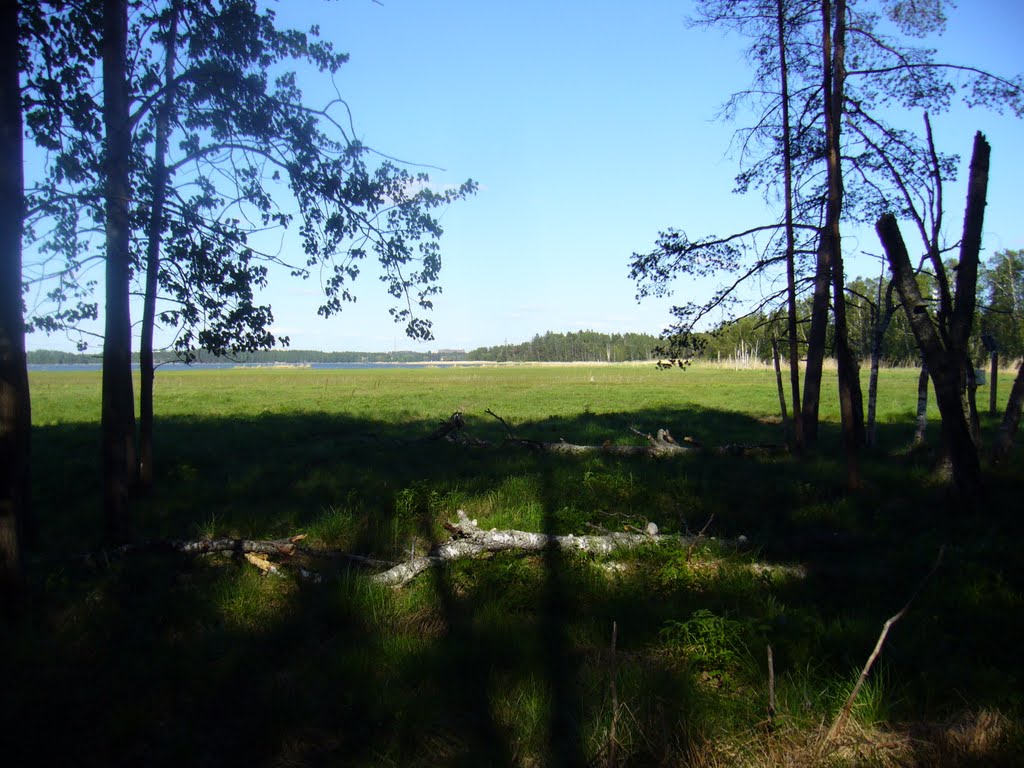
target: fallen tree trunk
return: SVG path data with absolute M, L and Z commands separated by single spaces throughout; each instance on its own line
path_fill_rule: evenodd
M 571 443 L 561 439 L 557 441 L 543 441 L 518 437 L 503 418 L 489 409 L 485 412 L 499 421 L 508 433 L 506 439 L 497 444 L 471 437 L 464 432 L 466 422 L 462 412 L 456 412 L 439 426 L 427 439 L 432 440 L 443 439 L 457 444 L 478 447 L 514 446 L 538 452 L 571 455 L 645 456 L 656 457 L 687 455 L 700 451 L 704 451 L 719 455 L 745 456 L 750 455 L 775 455 L 788 453 L 788 446 L 775 444 L 731 444 L 706 448 L 699 442 L 686 436 L 681 443 L 677 442 L 667 429 L 660 429 L 653 435 L 639 431 L 634 427 L 630 427 L 631 432 L 646 439 L 648 445 L 618 444 L 609 439 L 600 445 L 588 445 Z
M 321 581 L 321 575 L 307 567 L 311 560 L 339 560 L 368 569 L 386 568 L 370 577 L 373 582 L 388 586 L 403 586 L 427 569 L 449 562 L 504 551 L 541 552 L 552 546 L 564 551 L 583 551 L 598 554 L 607 554 L 665 541 L 684 542 L 702 537 L 668 536 L 658 534 L 658 526 L 649 522 L 645 532 L 615 532 L 598 535 L 549 535 L 517 530 L 483 530 L 462 511 L 458 509 L 457 520 L 444 524 L 453 536 L 447 541 L 437 545 L 426 554 L 397 564 L 340 551 L 311 548 L 300 544 L 306 535 L 276 540 L 255 540 L 224 537 L 194 540 L 160 539 L 128 544 L 98 553 L 90 553 L 74 556 L 90 566 L 132 554 L 153 553 L 177 553 L 195 556 L 223 553 L 239 556 L 266 574 L 281 575 L 285 566 L 304 580 Z
M 581 551 L 599 554 L 607 554 L 669 540 L 685 541 L 686 537 L 658 535 L 657 525 L 649 524 L 647 533 L 618 532 L 601 535 L 552 535 L 514 530 L 483 530 L 461 510 L 457 511 L 458 520 L 444 526 L 457 537 L 437 546 L 428 554 L 398 565 L 371 578 L 374 582 L 390 586 L 401 586 L 429 568 L 451 561 L 504 551 L 541 552 L 551 547 L 564 551 Z
M 508 440 L 509 443 L 544 452 L 576 455 L 599 454 L 618 456 L 664 456 L 688 454 L 701 450 L 698 444 L 680 444 L 675 441 L 667 430 L 659 429 L 656 436 L 644 435 L 648 440 L 648 445 L 617 444 L 609 440 L 601 445 L 585 445 L 569 443 L 563 439 L 556 442 L 546 442 L 519 440 Z
M 286 539 L 270 540 L 256 540 L 225 537 L 191 540 L 169 539 L 154 539 L 131 543 L 100 552 L 80 554 L 72 557 L 89 565 L 133 554 L 156 553 L 177 553 L 196 556 L 221 553 L 244 556 L 249 562 L 264 561 L 269 557 L 327 559 L 341 560 L 368 568 L 376 568 L 394 565 L 392 561 L 383 561 L 337 550 L 322 550 L 305 546 L 301 543 L 306 537 L 304 533 Z
M 435 546 L 425 554 L 397 564 L 337 550 L 318 549 L 302 545 L 303 535 L 271 541 L 227 538 L 192 540 L 152 540 L 76 557 L 92 567 L 116 557 L 139 553 L 177 553 L 196 556 L 221 553 L 233 555 L 244 560 L 267 575 L 283 576 L 286 571 L 305 581 L 317 583 L 324 581 L 326 576 L 312 568 L 311 560 L 337 560 L 376 572 L 368 577 L 373 583 L 393 587 L 404 586 L 428 569 L 451 562 L 507 551 L 539 554 L 552 547 L 562 551 L 575 551 L 609 555 L 645 546 L 673 543 L 689 547 L 685 560 L 689 562 L 693 547 L 706 538 L 703 530 L 695 535 L 663 535 L 652 521 L 644 529 L 589 535 L 553 535 L 515 530 L 484 530 L 459 509 L 456 520 L 445 524 L 453 538 Z M 806 570 L 803 566 L 751 563 L 748 567 L 756 574 L 779 574 L 787 578 L 805 578 Z M 742 536 L 735 540 L 715 540 L 727 547 L 742 549 L 747 546 L 747 538 Z

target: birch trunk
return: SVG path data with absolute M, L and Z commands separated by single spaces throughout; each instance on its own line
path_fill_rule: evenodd
M 789 435 L 789 420 L 787 410 L 785 391 L 781 370 L 780 357 L 778 347 L 778 340 L 773 337 L 771 341 L 773 357 L 773 361 L 776 377 L 782 423 L 784 434 Z
M 927 418 L 928 391 L 929 377 L 927 364 L 922 363 L 918 383 L 918 392 L 916 422 L 916 427 L 913 444 L 919 445 L 924 442 L 928 419 Z

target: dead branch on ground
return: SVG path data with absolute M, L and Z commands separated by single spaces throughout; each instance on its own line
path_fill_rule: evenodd
M 540 553 L 551 547 L 564 551 L 577 551 L 603 555 L 610 555 L 644 546 L 675 543 L 692 551 L 692 544 L 702 537 L 708 525 L 696 536 L 661 534 L 656 523 L 650 522 L 641 530 L 628 525 L 625 531 L 586 535 L 554 535 L 516 530 L 482 529 L 461 510 L 457 510 L 457 519 L 443 524 L 452 537 L 419 556 L 414 553 L 404 562 L 385 561 L 337 550 L 323 549 L 303 545 L 304 535 L 270 541 L 230 538 L 209 538 L 189 541 L 172 539 L 146 541 L 122 546 L 115 549 L 74 556 L 92 567 L 135 553 L 177 553 L 196 556 L 223 553 L 243 559 L 266 574 L 281 576 L 287 571 L 306 581 L 320 582 L 324 578 L 315 566 L 331 559 L 375 573 L 368 577 L 372 582 L 399 588 L 430 568 L 461 559 L 474 558 L 505 551 Z M 770 571 L 801 579 L 806 575 L 802 568 L 793 566 L 752 564 L 751 569 L 758 573 Z M 718 540 L 727 547 L 746 548 L 746 536 L 734 540 Z
M 855 700 L 873 665 L 881 651 L 891 627 L 905 615 L 916 598 L 928 581 L 940 566 L 943 558 L 945 547 L 941 546 L 939 550 L 935 563 L 919 584 L 903 607 L 885 622 L 875 646 L 861 672 L 852 692 L 827 733 L 821 745 L 822 751 L 840 735 L 851 713 Z
M 705 449 L 701 442 L 688 436 L 678 443 L 667 429 L 658 429 L 654 435 L 640 431 L 637 427 L 629 425 L 629 431 L 646 439 L 648 445 L 620 445 L 610 439 L 599 445 L 586 445 L 571 443 L 562 438 L 557 441 L 542 441 L 517 437 L 508 423 L 490 408 L 484 412 L 497 419 L 504 427 L 508 436 L 503 444 L 520 446 L 541 452 L 576 455 L 599 454 L 621 456 L 654 456 L 659 457 L 688 454 L 704 449 L 718 455 L 774 455 L 788 452 L 787 446 L 774 444 L 729 444 Z

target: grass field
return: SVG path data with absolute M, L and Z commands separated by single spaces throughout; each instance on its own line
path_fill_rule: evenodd
M 707 444 L 782 442 L 774 373 L 697 367 L 683 372 L 622 365 L 383 370 L 249 369 L 158 372 L 156 489 L 135 505 L 139 537 L 281 537 L 304 533 L 312 544 L 398 562 L 448 536 L 441 524 L 462 508 L 483 526 L 560 533 L 590 533 L 656 522 L 665 533 L 695 533 L 711 521 L 697 546 L 665 544 L 615 559 L 585 555 L 497 556 L 438 568 L 399 590 L 373 586 L 362 573 L 332 566 L 321 583 L 265 576 L 241 559 L 155 555 L 81 559 L 79 553 L 99 551 L 98 458 L 99 373 L 32 373 L 35 502 L 42 524 L 41 546 L 31 561 L 29 610 L 0 630 L 2 752 L 15 762 L 91 765 L 752 765 L 1011 765 L 1024 763 L 1020 621 L 1024 584 L 1019 542 L 1022 453 L 986 476 L 992 498 L 978 515 L 964 515 L 934 471 L 934 446 L 911 450 L 917 371 L 884 370 L 879 400 L 879 446 L 865 460 L 866 489 L 854 495 L 844 490 L 835 400 L 824 401 L 823 452 L 812 458 L 697 455 L 666 459 L 550 456 L 509 448 L 484 449 L 421 441 L 443 418 L 462 410 L 472 436 L 500 443 L 506 432 L 488 409 L 505 418 L 520 437 L 596 444 L 640 441 L 628 428 L 692 437 Z M 886 620 L 903 606 L 943 546 L 944 562 L 891 634 L 837 748 L 817 750 L 824 729 L 840 708 Z M 773 649 L 777 713 L 768 719 L 768 645 Z M 739 549 L 719 543 L 743 535 L 750 545 Z

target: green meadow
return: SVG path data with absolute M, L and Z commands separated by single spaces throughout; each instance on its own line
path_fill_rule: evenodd
M 774 372 L 697 366 L 685 371 L 622 365 L 339 370 L 285 368 L 158 371 L 156 389 L 156 484 L 135 506 L 138 539 L 224 537 L 275 539 L 303 534 L 305 546 L 399 563 L 449 537 L 443 526 L 462 509 L 484 527 L 584 535 L 657 526 L 665 533 L 691 535 L 615 556 L 502 553 L 432 569 L 400 589 L 373 585 L 366 570 L 336 558 L 314 559 L 319 582 L 295 574 L 265 575 L 241 557 L 102 551 L 99 498 L 99 373 L 32 372 L 34 500 L 41 540 L 30 556 L 28 608 L 1 628 L 3 752 L 20 764 L 129 765 L 561 766 L 1024 765 L 1024 665 L 1020 653 L 1024 560 L 1020 557 L 1022 452 L 986 474 L 990 496 L 971 514 L 955 501 L 937 468 L 938 421 L 933 412 L 926 445 L 913 447 L 917 370 L 883 370 L 878 405 L 878 445 L 864 456 L 866 486 L 855 494 L 845 490 L 834 380 L 826 374 L 822 450 L 812 457 L 719 455 L 708 452 L 669 458 L 550 455 L 501 444 L 507 432 L 492 410 L 521 438 L 591 444 L 638 443 L 661 427 L 708 445 L 784 442 Z M 942 562 L 889 635 L 840 737 L 826 744 L 823 736 L 848 696 L 887 619 L 901 609 L 932 567 L 942 547 Z M 491 448 L 425 440 L 455 410 L 464 413 L 467 433 Z M 1011 379 L 999 381 L 1004 402 Z M 986 435 L 998 420 L 985 416 Z

